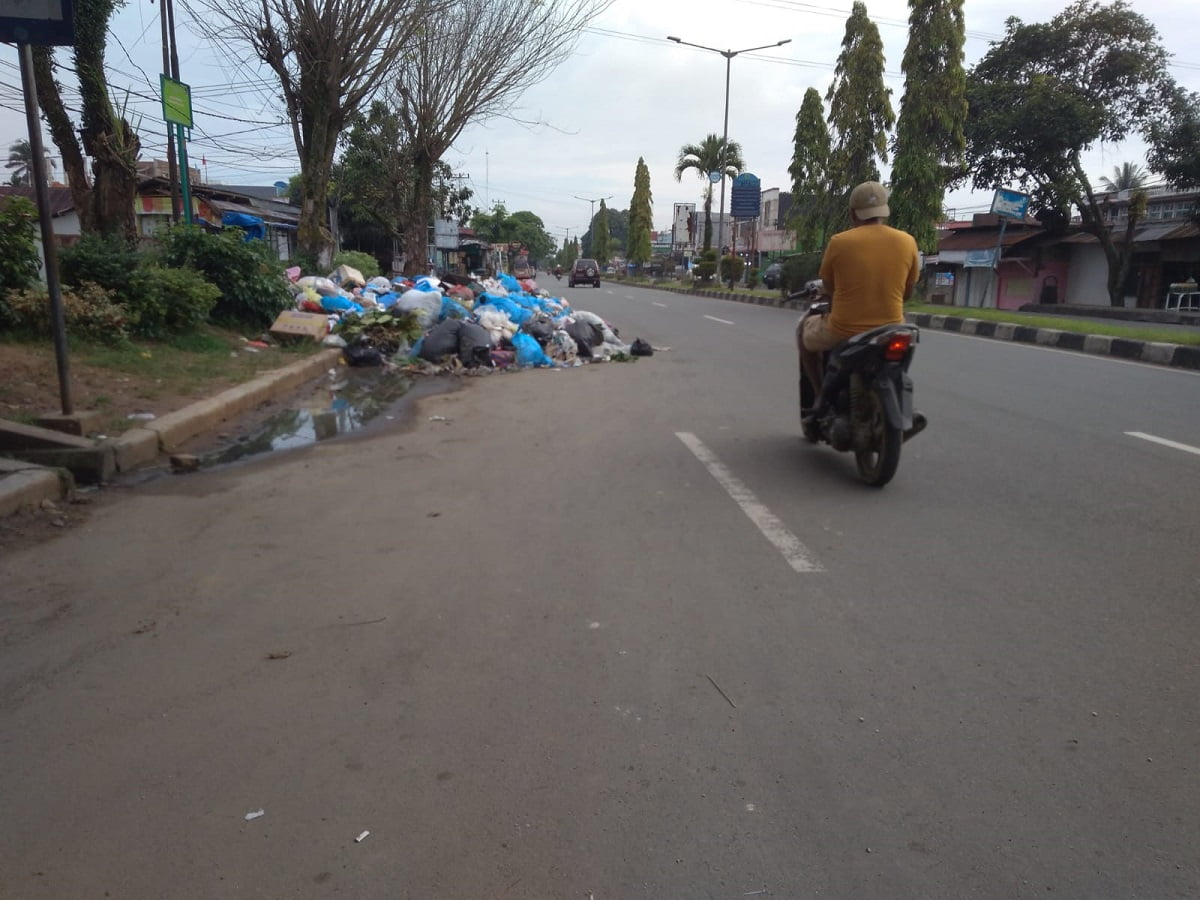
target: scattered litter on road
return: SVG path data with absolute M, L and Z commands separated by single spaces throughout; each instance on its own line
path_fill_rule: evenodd
M 370 833 L 369 831 L 365 830 L 355 838 L 355 843 L 361 843 Z
M 249 812 L 244 817 L 246 821 L 250 821 L 265 815 L 265 809 L 260 809 L 255 811 Z
M 280 660 L 289 658 L 293 653 L 289 649 L 284 651 L 277 651 L 269 652 L 266 657 L 267 660 Z
M 174 454 L 169 457 L 169 462 L 173 471 L 178 474 L 194 472 L 199 469 L 200 461 L 199 457 L 189 454 Z
M 430 416 L 428 420 L 432 422 L 440 422 L 447 423 L 451 421 L 451 420 L 444 416 L 438 415 Z
M 731 707 L 736 708 L 736 705 L 719 685 L 715 681 L 712 677 L 706 674 L 706 677 L 714 687 L 727 701 Z
M 153 420 L 157 417 L 154 413 L 146 412 L 141 412 L 137 413 L 132 413 L 127 416 L 127 420 L 145 421 L 149 421 Z

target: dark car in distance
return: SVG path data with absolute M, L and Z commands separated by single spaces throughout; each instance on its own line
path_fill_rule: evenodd
M 783 265 L 779 262 L 773 262 L 762 273 L 762 281 L 765 287 L 773 290 L 779 288 L 782 283 Z
M 580 258 L 575 261 L 568 275 L 568 286 L 574 288 L 577 284 L 588 283 L 599 289 L 600 283 L 600 268 L 596 260 L 592 259 Z

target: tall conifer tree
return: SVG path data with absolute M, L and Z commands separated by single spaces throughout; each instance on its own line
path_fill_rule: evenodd
M 629 209 L 629 230 L 627 242 L 627 260 L 643 266 L 651 258 L 652 198 L 650 183 L 650 174 L 643 157 L 639 157 L 635 175 L 634 190 Z
M 963 176 L 965 148 L 964 127 L 967 111 L 965 71 L 963 65 L 965 31 L 962 0 L 910 0 L 909 37 L 902 65 L 906 81 L 894 146 L 895 157 L 892 175 L 891 224 L 913 235 L 922 251 L 935 252 L 937 244 L 936 226 L 943 216 L 942 207 L 946 185 Z

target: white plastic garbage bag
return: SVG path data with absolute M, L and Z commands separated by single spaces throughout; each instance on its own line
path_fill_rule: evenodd
M 412 289 L 405 292 L 397 302 L 396 307 L 401 310 L 414 312 L 422 328 L 426 329 L 430 328 L 438 321 L 442 304 L 442 296 L 440 292 L 430 292 Z

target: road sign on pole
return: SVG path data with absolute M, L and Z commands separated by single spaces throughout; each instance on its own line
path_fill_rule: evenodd
M 55 347 L 62 414 L 69 415 L 74 411 L 71 397 L 65 315 L 58 272 L 57 248 L 49 202 L 48 175 L 43 144 L 32 49 L 33 44 L 45 46 L 69 46 L 74 44 L 75 31 L 72 0 L 0 0 L 0 41 L 17 44 L 31 154 L 31 179 L 37 202 Z

